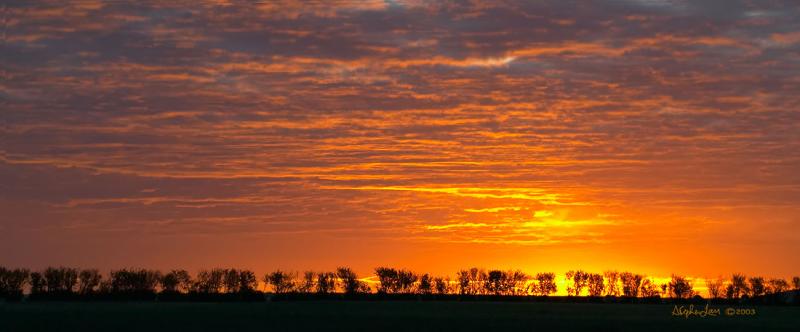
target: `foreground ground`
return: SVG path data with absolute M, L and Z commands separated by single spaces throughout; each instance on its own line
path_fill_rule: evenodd
M 640 330 L 655 331 L 689 330 L 698 331 L 769 331 L 796 330 L 800 323 L 800 307 L 758 306 L 748 308 L 757 310 L 754 316 L 726 316 L 724 305 L 711 305 L 722 310 L 718 317 L 676 317 L 672 315 L 674 305 L 636 304 L 466 302 L 424 302 L 402 301 L 369 302 L 363 301 L 310 301 L 304 302 L 230 303 L 77 303 L 73 302 L 21 303 L 0 303 L 0 331 L 224 331 L 235 330 L 282 331 L 286 330 L 413 331 L 474 330 L 491 331 L 509 329 L 521 331 L 588 330 L 595 331 Z

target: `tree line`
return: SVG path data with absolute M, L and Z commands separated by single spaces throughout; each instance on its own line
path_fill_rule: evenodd
M 97 269 L 80 269 L 65 267 L 49 267 L 41 271 L 0 267 L 0 298 L 19 299 L 27 292 L 32 298 L 68 296 L 157 294 L 168 295 L 194 294 L 205 295 L 226 294 L 255 295 L 267 292 L 276 294 L 394 294 L 485 296 L 550 296 L 558 292 L 555 272 L 528 274 L 518 270 L 489 270 L 473 268 L 458 271 L 453 279 L 388 267 L 379 267 L 374 270 L 375 281 L 372 287 L 348 267 L 340 267 L 333 271 L 294 273 L 277 270 L 259 277 L 252 271 L 244 269 L 220 268 L 199 271 L 193 276 L 186 270 L 176 269 L 165 273 L 149 269 L 127 269 L 113 270 L 104 277 Z M 646 298 L 666 297 L 676 299 L 701 298 L 691 280 L 683 276 L 673 274 L 668 282 L 658 284 L 654 279 L 631 272 L 606 271 L 601 274 L 572 269 L 564 274 L 567 296 Z M 719 278 L 705 280 L 709 298 L 730 300 L 775 295 L 791 290 L 800 290 L 800 277 L 794 277 L 790 282 L 779 278 L 747 277 L 742 274 L 733 274 L 730 279 Z

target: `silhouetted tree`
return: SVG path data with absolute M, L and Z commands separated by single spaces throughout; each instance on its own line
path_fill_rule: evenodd
M 668 289 L 671 297 L 681 299 L 687 299 L 697 294 L 693 290 L 693 288 L 691 284 L 685 277 L 673 274 L 671 280 L 668 285 Z
M 582 289 L 586 287 L 588 283 L 589 278 L 589 274 L 581 270 L 575 271 L 569 271 L 566 273 L 567 285 L 567 289 L 568 295 L 580 296 Z
M 278 270 L 266 275 L 264 279 L 265 283 L 266 283 L 272 286 L 275 293 L 278 294 L 286 293 L 294 291 L 295 287 L 294 275 L 283 271 Z
M 98 270 L 96 269 L 85 269 L 80 272 L 78 277 L 79 281 L 78 290 L 80 294 L 85 295 L 89 294 L 94 293 L 99 285 L 102 278 Z
M 314 287 L 316 278 L 315 280 L 316 274 L 312 271 L 306 271 L 304 273 L 302 282 L 299 284 L 298 288 L 298 292 L 303 293 L 309 293 L 313 292 Z
M 335 273 L 331 272 L 323 272 L 317 274 L 316 287 L 316 292 L 322 294 L 327 294 L 335 292 L 336 288 L 336 279 L 337 277 Z
M 413 287 L 419 277 L 414 273 L 410 271 L 406 270 L 398 270 L 398 281 L 399 291 L 402 293 L 414 293 L 414 287 Z
M 375 269 L 375 273 L 379 281 L 378 293 L 411 293 L 414 291 L 413 287 L 418 278 L 417 275 L 410 271 L 404 270 L 398 270 L 393 268 L 383 267 L 379 267 Z
M 459 294 L 464 295 L 472 295 L 471 290 L 472 292 L 472 287 L 470 287 L 470 279 L 468 270 L 461 270 L 457 272 L 458 288 Z
M 622 292 L 624 296 L 629 297 L 638 297 L 639 290 L 643 277 L 642 275 L 630 273 L 631 272 L 624 272 L 619 275 L 622 286 Z
M 557 292 L 557 286 L 555 280 L 555 273 L 550 272 L 546 273 L 537 273 L 535 277 L 536 281 L 535 287 L 532 287 L 534 293 L 543 296 L 547 296 L 553 294 Z
M 487 277 L 484 287 L 487 293 L 497 295 L 505 294 L 507 290 L 506 289 L 507 285 L 503 282 L 506 278 L 505 272 L 498 270 L 489 270 Z
M 485 293 L 484 282 L 488 276 L 484 270 L 472 267 L 470 270 L 462 270 L 457 273 L 459 293 L 463 295 L 472 295 L 483 294 Z
M 726 291 L 726 297 L 730 299 L 736 299 L 748 293 L 748 289 L 745 276 L 741 274 L 733 274 L 731 279 L 731 283 L 727 286 Z
M 379 267 L 375 269 L 375 273 L 378 278 L 379 283 L 378 288 L 378 293 L 397 293 L 399 289 L 398 274 L 397 270 L 393 268 L 385 267 Z
M 30 275 L 31 294 L 38 294 L 46 292 L 46 282 L 42 273 L 38 272 L 31 272 Z
M 123 269 L 110 272 L 110 285 L 112 293 L 155 293 L 158 286 L 162 278 L 161 273 L 155 270 L 141 269 Z
M 419 279 L 418 291 L 420 294 L 427 295 L 432 293 L 432 280 L 429 274 L 423 274 Z
M 57 268 L 49 267 L 43 273 L 48 293 L 61 294 L 73 293 L 78 280 L 78 271 L 72 268 L 62 267 Z
M 257 286 L 256 274 L 248 270 L 239 270 L 231 268 L 222 270 L 222 282 L 225 292 L 230 294 L 239 293 L 246 293 L 253 292 Z
M 23 290 L 30 278 L 30 271 L 26 269 L 7 269 L 3 267 L 0 267 L 0 298 L 6 297 L 7 298 L 19 298 L 22 296 Z
M 198 272 L 196 278 L 194 282 L 193 289 L 196 292 L 206 294 L 214 294 L 219 293 L 223 286 L 224 270 L 217 268 L 218 269 L 206 270 L 202 270 Z
M 642 281 L 640 288 L 640 296 L 644 298 L 651 298 L 660 296 L 659 286 L 654 282 L 647 278 Z
M 723 282 L 720 277 L 716 279 L 706 279 L 705 283 L 708 289 L 709 297 L 715 299 L 723 297 Z
M 345 294 L 350 294 L 367 293 L 370 291 L 368 285 L 362 281 L 358 280 L 357 275 L 349 268 L 345 267 L 341 267 L 337 269 L 336 275 L 342 283 L 342 287 Z
M 469 286 L 473 288 L 472 294 L 487 294 L 486 290 L 483 286 L 485 281 L 488 277 L 488 276 L 485 270 L 476 268 L 471 268 L 469 272 L 471 281 Z
M 604 275 L 606 282 L 606 295 L 613 296 L 620 296 L 619 281 L 619 273 L 616 271 L 604 271 Z
M 588 274 L 587 279 L 588 277 L 588 292 L 590 296 L 602 296 L 604 289 L 604 280 L 603 275 L 599 274 Z
M 251 293 L 255 291 L 258 284 L 256 275 L 253 271 L 247 270 L 239 270 L 239 293 Z
M 528 284 L 532 277 L 519 270 L 515 270 L 506 272 L 506 278 L 504 282 L 509 295 L 526 295 L 528 291 Z
M 750 297 L 755 297 L 765 295 L 766 291 L 764 279 L 763 277 L 752 277 L 748 279 L 749 283 Z
M 800 290 L 800 276 L 796 276 L 792 278 L 792 283 L 794 290 Z
M 783 279 L 779 278 L 773 278 L 775 279 L 770 279 L 768 282 L 768 288 L 767 292 L 770 294 L 776 294 L 781 293 L 789 289 L 789 285 L 787 281 Z
M 436 277 L 438 278 L 434 278 L 434 289 L 436 294 L 444 295 L 445 294 L 449 294 L 451 291 L 450 282 L 449 278 L 445 279 L 446 278 Z
M 223 283 L 224 292 L 229 293 L 238 293 L 240 290 L 240 285 L 239 270 L 231 268 L 229 269 L 223 269 L 223 279 L 222 283 Z
M 161 282 L 162 290 L 165 292 L 175 293 L 182 292 L 188 292 L 191 290 L 192 284 L 191 276 L 189 274 L 186 270 L 172 270 L 162 276 Z

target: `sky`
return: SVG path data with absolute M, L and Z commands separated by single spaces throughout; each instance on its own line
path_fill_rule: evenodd
M 675 273 L 697 277 L 727 276 L 734 272 L 780 277 L 797 275 L 800 264 L 800 25 L 800 5 L 794 1 L 431 1 L 235 2 L 11 1 L 3 5 L 2 81 L 2 151 L 0 161 L 0 265 L 36 268 L 58 265 L 111 269 L 124 267 L 181 268 L 243 267 L 263 273 L 273 270 L 329 270 L 346 264 L 364 276 L 382 264 L 445 276 L 472 266 L 540 272 L 627 270 L 661 277 Z

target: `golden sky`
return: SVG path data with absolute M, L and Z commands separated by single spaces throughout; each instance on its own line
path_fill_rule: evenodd
M 51 264 L 109 268 L 140 266 L 166 269 L 235 266 L 263 272 L 274 269 L 321 270 L 347 264 L 363 275 L 382 264 L 445 275 L 465 267 L 520 268 L 528 272 L 619 269 L 661 276 L 675 273 L 710 278 L 735 272 L 784 277 L 797 273 L 800 260 L 800 6 L 794 1 L 618 1 L 581 3 L 514 1 L 419 2 L 409 1 L 266 2 L 246 4 L 228 1 L 177 4 L 170 2 L 14 2 L 4 7 L 6 26 L 2 48 L 2 154 L 0 160 L 0 264 L 38 268 Z

